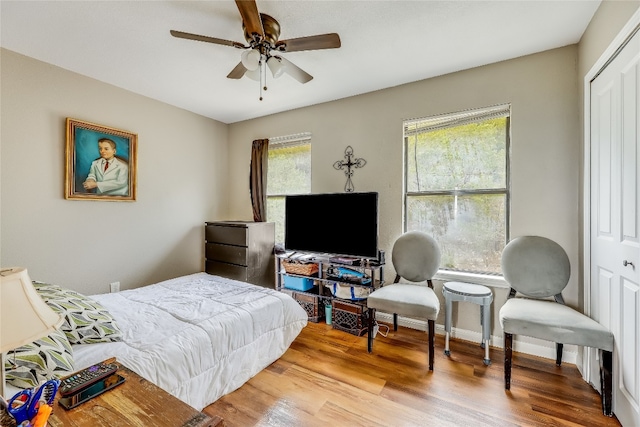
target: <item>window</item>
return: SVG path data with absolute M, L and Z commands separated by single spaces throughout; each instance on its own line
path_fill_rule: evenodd
M 500 257 L 508 238 L 509 228 L 509 148 L 510 108 L 509 104 L 416 120 L 404 121 L 405 160 L 405 231 L 419 230 L 428 233 L 438 241 L 442 252 L 441 269 L 469 272 L 501 274 Z
M 284 242 L 285 196 L 296 194 L 307 194 L 311 192 L 311 133 L 303 133 L 282 137 L 269 138 L 267 181 L 267 221 L 275 223 L 275 241 L 279 243 Z

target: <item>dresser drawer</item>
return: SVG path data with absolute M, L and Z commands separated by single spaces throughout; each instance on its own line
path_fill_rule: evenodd
M 207 225 L 205 228 L 205 238 L 207 242 L 215 242 L 229 245 L 244 246 L 248 246 L 247 239 L 247 227 L 233 226 Z
M 273 252 L 275 223 L 240 221 L 205 222 L 205 272 L 270 288 L 274 288 L 274 264 Z
M 206 243 L 206 251 L 205 253 L 206 259 L 211 260 L 246 266 L 248 265 L 247 252 L 247 248 L 242 246 L 234 246 L 215 243 Z
M 216 261 L 206 260 L 205 267 L 207 273 L 220 276 L 242 281 L 248 281 L 248 268 L 243 266 L 221 262 Z

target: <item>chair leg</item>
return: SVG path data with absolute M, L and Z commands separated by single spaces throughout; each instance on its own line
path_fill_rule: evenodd
M 373 338 L 374 340 L 373 334 L 374 324 L 375 310 L 372 308 L 368 308 L 368 352 L 372 354 Z
M 510 390 L 511 371 L 512 363 L 512 345 L 513 335 L 508 333 L 504 333 L 504 370 L 505 386 L 505 390 Z
M 428 325 L 429 335 L 428 339 L 429 345 L 429 370 L 433 372 L 434 358 L 434 344 L 435 338 L 434 340 L 435 330 L 435 321 L 433 320 L 428 320 Z
M 398 327 L 398 317 L 397 313 L 394 313 L 393 315 L 393 319 L 394 331 L 397 331 Z
M 444 353 L 446 356 L 450 356 L 450 338 L 452 323 L 452 303 L 453 305 L 452 293 L 448 291 L 446 287 L 443 288 L 443 293 L 445 301 L 445 346 Z
M 610 417 L 612 416 L 612 352 L 603 350 L 600 350 L 600 372 L 602 400 L 602 406 L 603 414 Z
M 561 366 L 563 353 L 563 344 L 561 343 L 556 343 L 556 364 L 557 366 Z

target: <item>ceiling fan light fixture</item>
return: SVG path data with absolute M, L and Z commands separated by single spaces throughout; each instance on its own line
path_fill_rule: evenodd
M 244 67 L 249 71 L 254 71 L 258 69 L 261 56 L 259 51 L 253 49 L 244 51 L 241 55 L 241 61 Z
M 261 73 L 259 68 L 254 69 L 256 70 L 252 70 L 245 72 L 245 76 L 255 81 L 261 82 Z
M 277 78 L 284 74 L 286 67 L 286 66 L 281 60 L 281 59 L 275 56 L 272 56 L 267 60 L 267 64 L 274 78 Z
M 260 83 L 260 100 L 262 100 L 262 91 L 267 89 L 267 66 L 274 78 L 278 78 L 285 73 L 301 83 L 305 84 L 312 80 L 312 76 L 282 56 L 270 55 L 274 53 L 286 53 L 313 50 L 341 48 L 341 43 L 339 35 L 335 33 L 331 33 L 300 37 L 280 41 L 280 24 L 276 19 L 266 14 L 259 12 L 255 0 L 236 0 L 235 2 L 242 19 L 242 26 L 246 42 L 249 46 L 239 42 L 180 31 L 170 30 L 170 34 L 174 37 L 232 47 L 243 50 L 240 61 L 226 77 L 237 80 L 245 76 Z

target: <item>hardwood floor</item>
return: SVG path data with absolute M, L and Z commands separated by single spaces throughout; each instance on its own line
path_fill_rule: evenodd
M 397 332 L 390 331 L 388 338 L 376 336 L 372 355 L 367 352 L 366 337 L 359 337 L 335 330 L 323 323 L 309 323 L 282 357 L 237 390 L 205 408 L 202 412 L 223 417 L 227 426 L 322 426 L 326 427 L 357 426 L 619 426 L 617 419 L 602 415 L 600 396 L 590 385 L 583 381 L 575 365 L 565 363 L 558 369 L 554 361 L 514 352 L 511 392 L 504 391 L 502 349 L 491 348 L 492 366 L 482 364 L 483 351 L 478 344 L 451 339 L 451 357 L 443 355 L 444 336 L 436 336 L 436 352 L 433 372 L 429 373 L 427 366 L 427 333 L 401 327 Z

